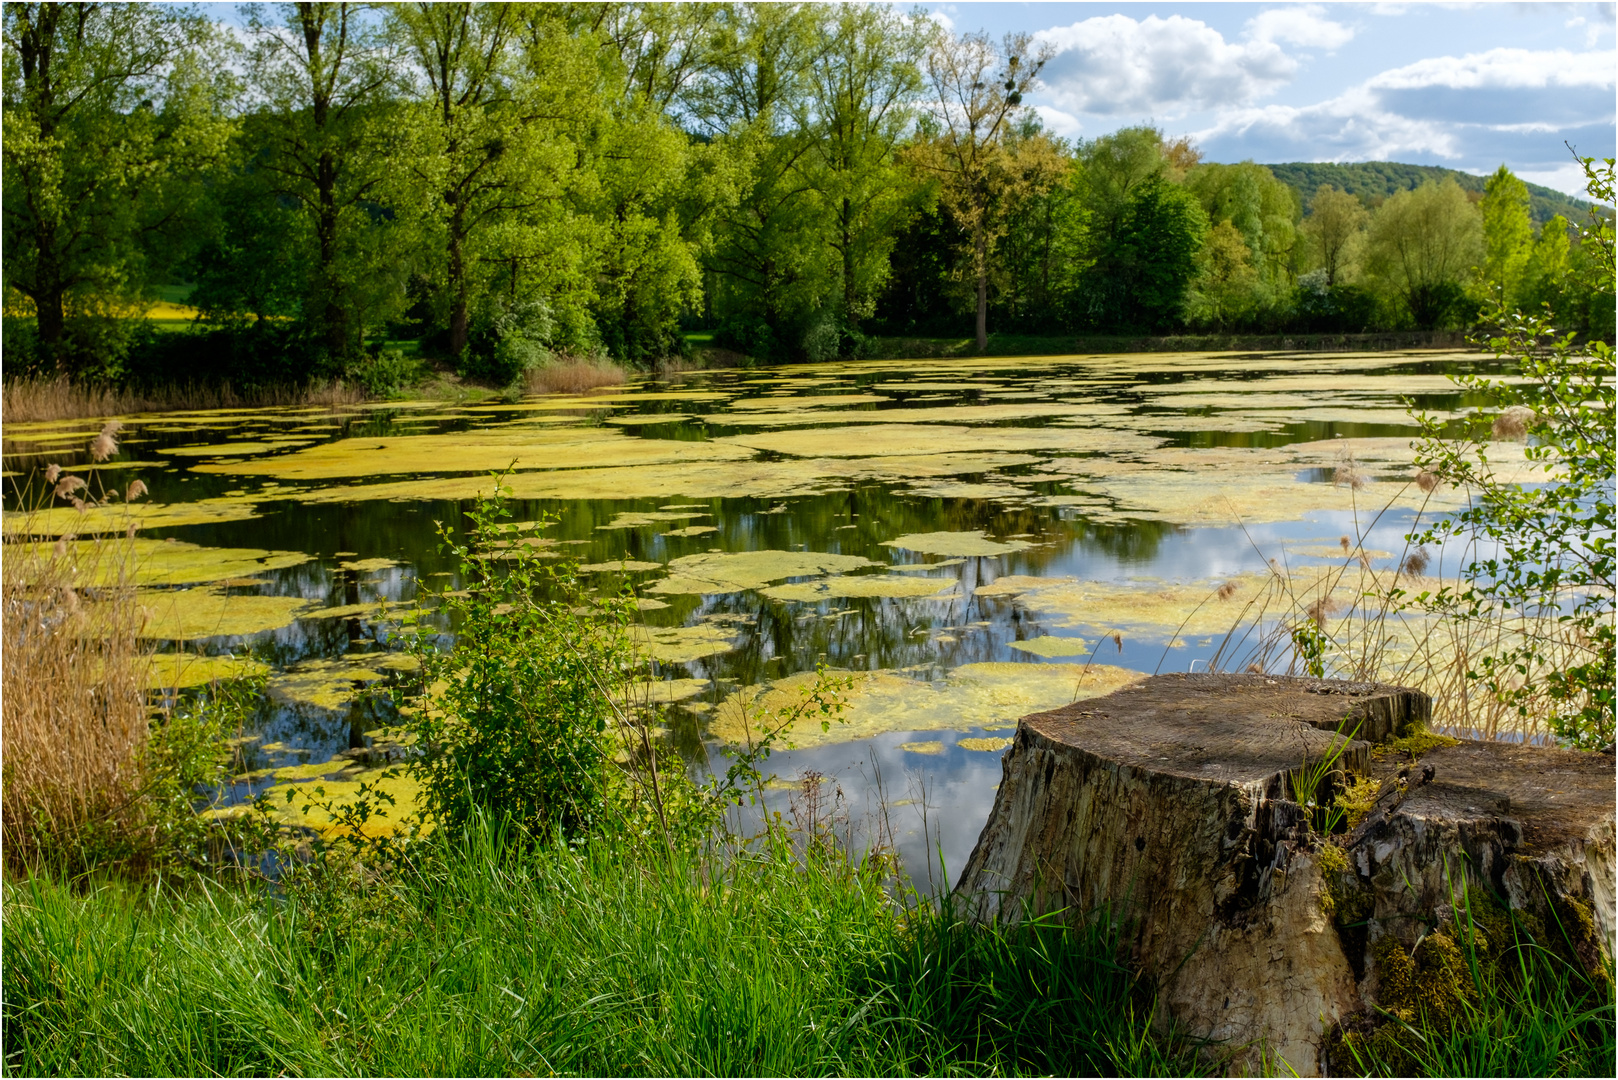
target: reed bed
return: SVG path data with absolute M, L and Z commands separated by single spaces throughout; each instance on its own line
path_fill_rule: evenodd
M 339 382 L 301 386 L 280 386 L 237 392 L 231 385 L 179 384 L 136 390 L 76 383 L 65 376 L 8 379 L 0 389 L 0 420 L 9 423 L 109 417 L 135 413 L 279 406 L 341 406 L 362 404 L 370 398 L 361 388 Z
M 151 720 L 147 697 L 152 651 L 138 637 L 144 621 L 132 584 L 131 533 L 50 544 L 31 542 L 26 528 L 7 533 L 0 576 L 0 614 L 3 624 L 0 678 L 4 696 L 0 733 L 4 747 L 3 784 L 0 788 L 0 823 L 8 869 L 47 861 L 87 866 L 118 854 L 105 847 L 125 847 L 144 826 L 145 749 Z M 88 580 L 111 583 L 88 589 Z
M 1557 706 L 1547 695 L 1532 695 L 1521 709 L 1505 691 L 1539 684 L 1547 672 L 1576 666 L 1595 658 L 1590 644 L 1558 619 L 1564 596 L 1549 594 L 1535 611 L 1502 611 L 1483 619 L 1455 617 L 1466 608 L 1466 584 L 1454 576 L 1478 555 L 1472 547 L 1449 555 L 1450 567 L 1435 562 L 1426 549 L 1407 544 L 1390 566 L 1377 567 L 1364 550 L 1364 536 L 1341 537 L 1342 561 L 1330 566 L 1290 567 L 1272 558 L 1267 586 L 1244 606 L 1209 665 L 1211 670 L 1283 672 L 1395 684 L 1422 690 L 1432 698 L 1434 726 L 1467 738 L 1554 743 L 1553 720 Z M 1499 676 L 1494 690 L 1478 677 L 1486 658 L 1506 654 L 1516 643 L 1531 640 L 1539 644 L 1542 668 Z
M 622 385 L 628 377 L 625 369 L 609 359 L 599 357 L 587 358 L 562 357 L 554 363 L 526 371 L 523 380 L 523 391 L 528 394 L 566 393 L 575 394 L 603 387 Z

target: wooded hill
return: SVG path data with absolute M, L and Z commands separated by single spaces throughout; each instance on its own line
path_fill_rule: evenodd
M 1299 162 L 1266 165 L 1276 177 L 1297 190 L 1306 204 L 1322 184 L 1330 184 L 1373 204 L 1400 191 L 1415 189 L 1425 182 L 1452 179 L 1466 192 L 1482 193 L 1489 178 L 1443 167 L 1374 161 L 1353 163 Z M 1530 198 L 1530 215 L 1535 226 L 1541 226 L 1557 213 L 1574 224 L 1583 222 L 1592 203 L 1540 185 L 1525 182 Z

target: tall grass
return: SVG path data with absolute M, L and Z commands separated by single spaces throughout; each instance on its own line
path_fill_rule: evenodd
M 621 385 L 628 379 L 625 369 L 611 360 L 603 357 L 590 357 L 586 358 L 562 357 L 555 362 L 525 371 L 523 378 L 523 392 L 530 394 L 563 393 L 575 394 L 607 386 Z
M 138 390 L 124 390 L 106 386 L 78 383 L 64 376 L 8 379 L 0 390 L 0 419 L 8 423 L 127 415 L 131 413 L 278 406 L 331 406 L 361 404 L 369 398 L 358 386 L 339 383 L 272 387 L 239 393 L 229 385 L 177 384 Z
M 325 898 L 296 888 L 283 900 L 197 883 L 183 893 L 139 894 L 111 884 L 81 899 L 42 878 L 7 887 L 4 1063 L 12 1073 L 184 1075 L 239 1073 L 464 1075 L 573 1073 L 766 1075 L 979 1072 L 1185 1074 L 1198 1064 L 1189 1047 L 1168 1048 L 1148 1033 L 1148 1005 L 1113 959 L 1110 940 L 1041 923 L 1038 930 L 973 931 L 933 907 L 907 912 L 874 879 L 767 851 L 722 865 L 697 853 L 627 858 L 602 842 L 508 859 L 511 844 L 486 826 L 414 864 L 387 886 L 363 883 Z
M 146 784 L 145 749 L 150 724 L 146 690 L 150 672 L 150 651 L 138 638 L 144 619 L 135 596 L 128 534 L 49 544 L 31 542 L 25 528 L 6 534 L 0 583 L 0 620 L 3 624 L 0 677 L 4 697 L 0 720 L 4 751 L 0 814 L 7 866 L 31 865 L 42 859 L 89 865 L 110 854 L 100 842 L 140 829 L 144 810 L 137 800 Z M 88 589 L 85 582 L 105 582 Z
M 1391 499 L 1351 535 L 1341 537 L 1342 557 L 1335 565 L 1294 567 L 1272 558 L 1265 587 L 1244 605 L 1210 663 L 1210 669 L 1272 671 L 1397 684 L 1421 690 L 1431 696 L 1435 726 L 1472 738 L 1540 742 L 1551 740 L 1555 703 L 1528 695 L 1526 711 L 1510 691 L 1540 684 L 1546 671 L 1589 662 L 1592 645 L 1558 618 L 1565 598 L 1552 590 L 1535 611 L 1501 611 L 1492 619 L 1445 618 L 1444 604 L 1464 608 L 1468 589 L 1455 575 L 1480 558 L 1475 543 L 1435 558 L 1408 540 L 1389 566 L 1377 566 L 1365 548 L 1367 534 L 1396 503 Z M 1500 678 L 1501 686 L 1492 692 L 1476 675 L 1485 657 L 1502 655 L 1523 639 L 1538 642 L 1543 668 Z

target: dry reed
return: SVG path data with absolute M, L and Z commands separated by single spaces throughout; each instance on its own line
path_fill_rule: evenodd
M 575 394 L 602 387 L 620 385 L 628 379 L 626 371 L 613 361 L 603 358 L 580 358 L 562 357 L 556 363 L 528 370 L 523 378 L 523 391 L 528 394 L 564 393 Z
M 0 654 L 0 680 L 5 698 L 0 730 L 4 748 L 3 783 L 0 787 L 0 825 L 8 868 L 35 865 L 42 857 L 85 864 L 93 860 L 87 848 L 104 848 L 107 836 L 127 838 L 141 829 L 138 796 L 145 783 L 145 748 L 149 731 L 147 691 L 152 651 L 138 639 L 144 618 L 131 583 L 133 563 L 129 533 L 75 543 L 33 544 L 24 528 L 7 535 L 0 584 L 0 608 L 4 647 Z M 86 588 L 88 581 L 112 581 L 110 586 Z
M 1394 569 L 1377 569 L 1363 550 L 1363 535 L 1335 566 L 1294 569 L 1271 558 L 1268 586 L 1245 605 L 1210 662 L 1210 670 L 1305 673 L 1306 662 L 1296 634 L 1317 634 L 1325 676 L 1414 687 L 1432 696 L 1434 727 L 1473 738 L 1536 742 L 1551 741 L 1556 704 L 1546 695 L 1531 696 L 1522 711 L 1510 699 L 1515 689 L 1543 684 L 1548 673 L 1591 661 L 1594 649 L 1558 620 L 1559 595 L 1549 594 L 1536 612 L 1499 612 L 1487 619 L 1456 617 L 1467 609 L 1466 587 L 1432 565 L 1432 556 L 1425 548 L 1409 547 L 1393 561 Z M 1492 691 L 1478 675 L 1486 657 L 1503 655 L 1524 639 L 1540 643 L 1541 668 L 1501 677 L 1501 685 Z M 1431 596 L 1448 584 L 1448 606 L 1419 599 L 1422 593 Z M 1459 567 L 1476 560 L 1475 550 L 1460 551 Z M 1425 578 L 1431 568 L 1439 580 Z
M 337 406 L 362 404 L 369 399 L 361 388 L 340 383 L 274 387 L 239 393 L 229 385 L 172 385 L 137 391 L 76 383 L 63 376 L 6 380 L 0 391 L 0 420 L 10 423 L 105 417 L 143 412 L 161 412 L 225 408 L 252 408 L 272 406 Z

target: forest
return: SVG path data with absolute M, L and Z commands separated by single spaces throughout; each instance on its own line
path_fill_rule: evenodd
M 1565 329 L 1611 336 L 1614 297 L 1576 284 L 1586 258 L 1580 228 L 1503 166 L 1487 180 L 1397 164 L 1267 166 L 1208 162 L 1190 141 L 1144 125 L 1076 141 L 1053 136 L 1024 103 L 1047 58 L 1030 37 L 948 33 L 921 15 L 875 4 L 248 4 L 228 26 L 214 7 L 7 4 L 4 19 L 4 272 L 6 373 L 138 386 L 215 381 L 250 387 L 345 380 L 379 394 L 415 379 L 428 361 L 497 387 L 556 357 L 607 357 L 637 367 L 674 356 L 778 361 L 871 355 L 885 338 L 1020 335 L 1331 332 L 1465 329 L 1498 281 L 1511 307 L 1551 306 Z

